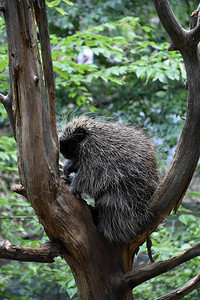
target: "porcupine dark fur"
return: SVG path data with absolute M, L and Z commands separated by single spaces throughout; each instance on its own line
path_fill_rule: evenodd
M 88 193 L 95 201 L 95 209 L 97 217 L 97 226 L 99 231 L 103 233 L 105 237 L 111 241 L 128 244 L 132 240 L 137 237 L 143 228 L 147 226 L 151 218 L 151 214 L 149 209 L 151 198 L 156 188 L 158 180 L 157 164 L 154 150 L 150 142 L 146 136 L 141 130 L 131 127 L 101 122 L 84 116 L 75 118 L 67 124 L 60 137 L 60 150 L 64 157 L 67 159 L 64 166 L 64 173 L 67 180 L 69 180 L 70 175 L 73 171 L 75 174 L 71 182 L 71 192 L 75 194 Z

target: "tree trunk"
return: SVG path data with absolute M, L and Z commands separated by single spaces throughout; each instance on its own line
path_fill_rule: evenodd
M 37 37 L 34 20 L 33 2 L 26 0 L 21 1 L 1 1 L 3 5 L 7 31 L 9 51 L 10 86 L 13 97 L 13 114 L 16 126 L 16 138 L 18 147 L 19 171 L 21 182 L 28 200 L 35 210 L 48 235 L 52 241 L 59 241 L 64 245 L 66 250 L 62 253 L 62 257 L 67 261 L 71 268 L 75 278 L 81 299 L 132 299 L 132 292 L 126 287 L 119 284 L 121 276 L 132 267 L 128 247 L 111 244 L 106 241 L 99 235 L 93 222 L 91 214 L 85 202 L 71 195 L 60 180 L 58 170 L 58 146 L 52 132 L 55 132 L 55 122 L 50 123 L 51 113 L 48 109 L 52 104 L 47 104 L 44 85 L 39 52 L 37 44 Z M 45 8 L 45 1 L 36 1 L 34 4 L 38 25 L 43 17 L 40 10 Z M 48 79 L 46 75 L 46 87 L 48 84 Z

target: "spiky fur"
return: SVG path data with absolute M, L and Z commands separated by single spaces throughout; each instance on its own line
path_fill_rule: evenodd
M 71 173 L 76 172 L 71 183 L 71 191 L 74 193 L 86 193 L 95 199 L 95 209 L 97 212 L 97 226 L 99 231 L 103 233 L 106 238 L 112 241 L 120 243 L 128 243 L 140 233 L 142 228 L 147 226 L 151 216 L 149 206 L 151 197 L 156 188 L 158 180 L 157 166 L 154 149 L 148 139 L 141 130 L 131 127 L 102 122 L 85 117 L 77 117 L 68 123 L 61 135 L 60 140 L 60 148 L 61 152 L 67 160 L 64 169 L 66 177 Z

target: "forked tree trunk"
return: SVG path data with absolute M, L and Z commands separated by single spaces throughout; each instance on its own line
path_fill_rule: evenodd
M 148 232 L 143 233 L 131 246 L 116 245 L 108 242 L 99 234 L 93 222 L 90 210 L 84 201 L 76 198 L 68 191 L 60 179 L 58 169 L 58 145 L 56 132 L 55 111 L 55 93 L 50 52 L 50 46 L 48 34 L 48 27 L 44 0 L 18 0 L 14 1 L 8 0 L 1 0 L 5 18 L 7 31 L 9 52 L 10 92 L 4 102 L 5 107 L 10 107 L 11 100 L 13 113 L 11 117 L 18 146 L 19 170 L 22 187 L 22 191 L 35 210 L 38 217 L 51 241 L 61 242 L 64 247 L 62 256 L 70 266 L 75 278 L 81 299 L 113 300 L 132 299 L 132 288 L 143 281 L 132 278 L 125 278 L 126 273 L 132 269 L 132 257 L 139 245 L 145 241 Z M 186 63 L 187 71 L 195 80 L 189 79 L 189 109 L 185 129 L 180 141 L 179 150 L 165 179 L 159 187 L 152 205 L 152 211 L 156 217 L 149 228 L 149 232 L 153 231 L 179 200 L 184 193 L 190 181 L 200 153 L 200 145 L 195 144 L 193 138 L 200 139 L 199 104 L 198 98 L 200 93 L 199 75 L 199 59 L 196 46 L 191 52 L 192 56 L 188 55 L 185 45 L 179 43 L 178 48 L 183 55 Z M 45 84 L 48 96 L 48 102 L 46 98 L 37 40 L 34 17 L 39 27 L 42 51 L 42 59 L 44 67 Z M 194 137 L 189 139 L 190 146 L 185 147 L 189 130 L 190 125 Z M 176 178 L 176 168 L 181 163 L 182 171 L 178 169 L 179 178 Z M 154 1 L 161 6 L 168 2 L 164 1 Z M 183 151 L 189 161 L 184 163 Z
M 118 284 L 118 280 L 126 271 L 130 270 L 129 248 L 107 243 L 98 233 L 93 223 L 90 211 L 84 201 L 80 201 L 70 194 L 60 180 L 58 170 L 58 145 L 55 137 L 52 132 L 55 132 L 55 122 L 51 122 L 54 103 L 54 99 L 50 99 L 47 105 L 38 48 L 33 11 L 33 1 L 23 0 L 21 1 L 2 1 L 5 16 L 8 40 L 10 65 L 10 75 L 11 91 L 13 96 L 14 124 L 16 124 L 16 135 L 19 157 L 19 172 L 25 195 L 34 208 L 49 237 L 53 241 L 60 241 L 66 247 L 62 255 L 70 265 L 76 281 L 81 299 L 132 299 L 132 294 L 128 288 Z M 38 24 L 44 22 L 44 1 L 34 1 L 35 13 Z M 47 54 L 43 53 L 43 62 Z M 49 82 L 46 75 L 47 87 Z M 42 23 L 39 30 L 43 30 Z

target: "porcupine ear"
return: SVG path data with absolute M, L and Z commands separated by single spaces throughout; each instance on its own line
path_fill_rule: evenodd
M 81 142 L 85 139 L 86 135 L 86 130 L 81 127 L 78 127 L 71 135 L 69 139 L 60 139 L 60 151 L 66 159 L 75 159 L 78 155 L 79 147 Z

